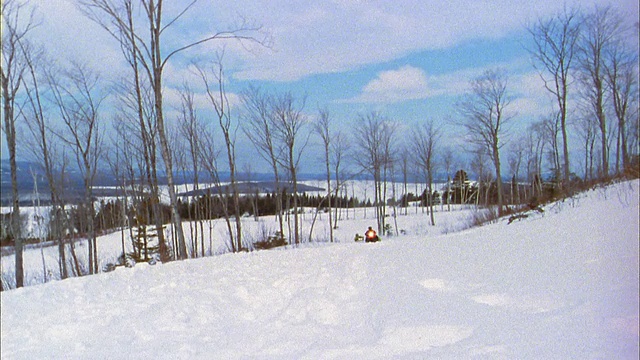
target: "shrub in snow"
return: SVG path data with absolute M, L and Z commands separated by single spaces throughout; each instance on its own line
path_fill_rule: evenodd
M 283 234 L 278 231 L 273 235 L 268 236 L 267 239 L 253 243 L 256 250 L 263 250 L 272 248 L 286 245 L 286 241 Z
M 107 263 L 103 268 L 103 272 L 110 272 L 115 270 L 116 269 L 116 265 L 112 263 Z
M 495 223 L 499 217 L 499 215 L 496 207 L 490 207 L 486 208 L 477 208 L 471 213 L 469 217 L 470 227 L 474 227 L 481 226 L 486 224 Z
M 140 225 L 132 230 L 135 232 L 133 242 L 134 251 L 128 254 L 135 262 L 147 262 L 159 254 L 159 244 L 158 235 L 155 226 Z
M 10 289 L 14 289 L 15 287 L 15 276 L 13 272 L 2 272 L 1 276 L 0 277 L 0 291 L 8 290 Z
M 124 263 L 124 266 L 128 268 L 133 268 L 135 266 L 136 262 L 134 258 L 127 256 L 127 257 Z
M 123 266 L 127 268 L 133 268 L 136 264 L 138 262 L 135 257 L 131 256 L 131 254 L 127 254 L 126 256 L 120 255 L 115 263 L 109 262 L 103 267 L 103 271 L 106 272 L 114 271 L 118 267 Z M 147 262 L 151 265 L 155 265 L 159 260 L 159 256 L 160 255 L 156 254 L 150 258 Z
M 383 231 L 385 235 L 389 237 L 393 236 L 393 228 L 390 223 L 389 225 L 388 223 L 384 225 Z

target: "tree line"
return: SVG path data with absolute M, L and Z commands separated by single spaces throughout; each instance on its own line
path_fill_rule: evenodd
M 566 9 L 556 15 L 538 19 L 527 27 L 533 46 L 528 50 L 545 88 L 554 100 L 553 112 L 518 134 L 510 131 L 518 116 L 513 110 L 514 90 L 506 69 L 491 69 L 469 82 L 469 91 L 458 99 L 451 120 L 428 118 L 408 134 L 402 134 L 398 122 L 377 111 L 356 115 L 352 132 L 358 138 L 336 129 L 336 121 L 325 108 L 314 115 L 305 111 L 306 97 L 289 92 L 277 93 L 251 86 L 241 92 L 238 112 L 232 114 L 222 51 L 207 62 L 194 63 L 192 75 L 197 78 L 210 108 L 204 112 L 196 107 L 196 91 L 187 83 L 178 90 L 180 102 L 175 121 L 167 121 L 163 80 L 165 67 L 187 50 L 212 41 L 230 40 L 270 47 L 272 38 L 259 26 L 244 22 L 236 27 L 165 48 L 166 30 L 187 19 L 192 2 L 172 18 L 164 18 L 163 0 L 76 0 L 77 7 L 117 41 L 129 71 L 109 90 L 98 72 L 79 62 L 62 63 L 29 37 L 36 23 L 35 9 L 15 0 L 2 2 L 2 77 L 3 129 L 8 147 L 12 189 L 11 233 L 15 240 L 16 288 L 24 285 L 23 244 L 18 196 L 16 158 L 20 149 L 38 161 L 45 173 L 55 226 L 61 278 L 69 277 L 73 271 L 90 274 L 99 272 L 97 233 L 104 224 L 98 214 L 108 211 L 106 205 L 96 208 L 93 191 L 97 168 L 106 163 L 123 192 L 122 203 L 110 206 L 138 220 L 128 222 L 131 228 L 137 225 L 153 228 L 160 262 L 191 258 L 182 219 L 204 219 L 202 206 L 224 219 L 231 252 L 246 248 L 241 218 L 245 214 L 273 214 L 288 245 L 304 242 L 299 211 L 286 211 L 313 202 L 298 192 L 300 164 L 311 141 L 319 141 L 327 192 L 313 203 L 328 210 L 329 240 L 333 242 L 338 208 L 345 197 L 340 193 L 354 172 L 367 175 L 374 183 L 372 198 L 378 232 L 388 227 L 388 198 L 398 199 L 408 194 L 408 178 L 417 176 L 431 195 L 437 172 L 447 174 L 446 202 L 496 204 L 499 213 L 505 213 L 509 204 L 526 202 L 549 193 L 571 192 L 576 183 L 607 179 L 620 174 L 638 175 L 638 51 L 628 42 L 639 27 L 628 27 L 613 6 L 590 10 Z M 242 196 L 238 188 L 240 172 L 250 179 L 253 170 L 249 162 L 239 165 L 236 147 L 241 134 L 250 140 L 259 156 L 269 166 L 276 184 L 291 183 L 290 196 L 280 188 L 266 198 Z M 64 214 L 70 210 L 63 200 L 65 177 L 76 169 L 82 175 L 85 201 L 75 208 L 88 243 L 88 269 L 72 270 L 66 257 L 74 244 L 67 239 L 74 228 Z M 203 187 L 197 175 L 204 172 L 220 186 L 222 169 L 229 172 L 228 189 L 201 203 L 202 199 L 187 204 L 179 200 L 174 177 L 180 171 L 194 175 L 193 190 Z M 465 147 L 455 149 L 442 143 L 445 124 L 458 127 Z M 166 173 L 168 205 L 162 204 L 159 171 Z M 459 170 L 466 166 L 476 175 L 477 185 L 470 185 Z M 423 201 L 429 208 L 429 222 L 435 226 L 434 201 Z M 577 133 L 581 146 L 569 147 L 569 131 Z M 199 230 L 200 252 L 204 252 L 205 230 L 200 223 Z M 114 111 L 106 112 L 106 99 L 115 99 Z M 16 145 L 18 137 L 30 142 L 23 150 Z M 171 240 L 164 237 L 167 223 L 173 228 Z M 106 117 L 112 117 L 113 131 L 106 131 Z M 505 169 L 512 180 L 504 186 Z M 16 123 L 25 124 L 19 137 Z M 573 162 L 581 157 L 581 167 Z

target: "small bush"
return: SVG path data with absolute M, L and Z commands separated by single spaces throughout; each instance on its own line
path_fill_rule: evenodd
M 496 207 L 490 207 L 489 208 L 479 209 L 475 209 L 470 216 L 471 226 L 473 227 L 480 226 L 491 223 L 495 223 L 499 217 L 499 214 Z
M 273 235 L 268 236 L 267 239 L 253 243 L 256 250 L 264 250 L 287 245 L 283 234 L 278 231 Z
M 2 272 L 2 273 L 0 277 L 0 291 L 10 290 L 11 289 L 15 289 L 15 273 L 11 272 Z
M 389 237 L 393 236 L 393 229 L 392 225 L 387 223 L 387 224 L 384 225 L 383 231 L 385 235 Z

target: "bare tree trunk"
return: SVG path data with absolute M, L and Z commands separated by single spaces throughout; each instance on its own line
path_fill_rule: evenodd
M 330 146 L 331 146 L 330 119 L 328 111 L 322 110 L 319 115 L 318 122 L 316 123 L 315 130 L 322 140 L 324 146 L 324 150 L 326 177 L 327 190 L 325 197 L 327 200 L 328 214 L 328 218 L 330 242 L 334 242 L 333 227 L 332 207 L 331 196 L 332 196 L 331 183 Z M 314 217 L 314 223 L 315 221 L 315 215 Z
M 15 246 L 15 268 L 16 288 L 22 287 L 24 283 L 23 242 L 21 231 L 21 225 L 18 192 L 16 154 L 16 123 L 15 100 L 23 80 L 23 75 L 26 69 L 25 57 L 30 56 L 23 51 L 27 33 L 34 27 L 33 12 L 25 20 L 21 17 L 25 4 L 7 0 L 2 3 L 2 43 L 0 71 L 0 89 L 3 101 L 2 107 L 4 116 L 2 129 L 5 133 L 9 155 L 12 198 L 11 230 Z

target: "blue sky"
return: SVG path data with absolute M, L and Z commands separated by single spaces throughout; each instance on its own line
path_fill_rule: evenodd
M 337 129 L 354 134 L 354 120 L 361 114 L 377 111 L 402 125 L 406 130 L 430 117 L 446 126 L 450 134 L 457 132 L 446 120 L 454 115 L 453 104 L 468 87 L 469 81 L 487 69 L 499 67 L 506 69 L 510 77 L 510 87 L 514 100 L 511 106 L 521 125 L 549 113 L 552 105 L 524 48 L 529 40 L 525 27 L 535 19 L 560 12 L 565 4 L 556 0 L 526 0 L 376 1 L 354 0 L 311 1 L 258 0 L 254 1 L 200 1 L 165 34 L 166 51 L 216 30 L 230 29 L 244 18 L 259 25 L 272 36 L 273 46 L 269 49 L 249 44 L 212 42 L 190 50 L 169 64 L 165 72 L 165 101 L 170 108 L 177 98 L 176 90 L 185 81 L 193 83 L 196 90 L 201 86 L 189 69 L 189 61 L 215 59 L 215 55 L 224 45 L 229 90 L 232 96 L 250 84 L 275 92 L 290 91 L 298 96 L 307 95 L 306 111 L 312 119 L 319 107 L 329 109 Z M 70 0 L 36 0 L 41 24 L 34 33 L 36 40 L 44 43 L 50 55 L 62 63 L 70 58 L 80 59 L 99 71 L 107 81 L 115 81 L 127 71 L 118 47 L 104 31 L 81 15 Z M 587 11 L 595 5 L 615 4 L 633 22 L 638 20 L 638 5 L 636 0 L 566 0 L 566 6 L 578 5 Z M 165 1 L 165 20 L 175 13 L 188 1 Z M 202 110 L 205 115 L 207 105 L 201 101 Z M 5 150 L 3 133 L 3 159 Z

